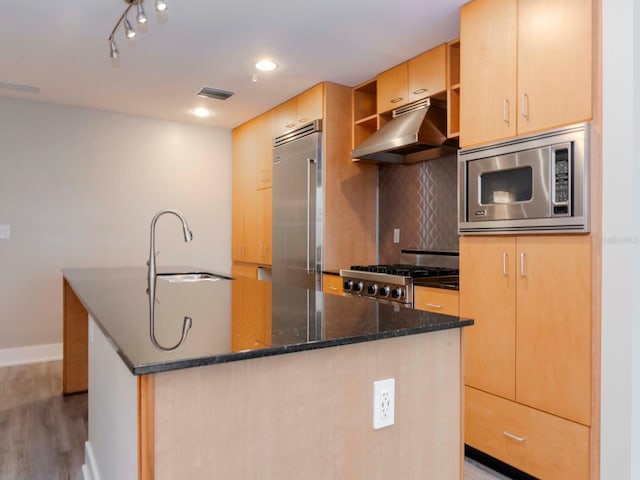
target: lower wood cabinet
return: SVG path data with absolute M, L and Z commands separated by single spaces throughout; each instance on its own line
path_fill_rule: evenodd
M 465 443 L 506 463 L 541 479 L 589 479 L 590 429 L 585 426 L 470 387 L 465 387 Z
M 329 274 L 323 274 L 322 279 L 322 287 L 323 293 L 328 293 L 333 294 L 342 295 L 343 291 L 343 284 L 342 279 L 339 275 Z
M 245 281 L 245 279 L 257 280 L 257 266 L 251 265 L 233 264 L 232 269 L 232 277 L 234 278 L 232 286 L 232 351 L 249 350 L 263 348 L 270 346 L 272 333 L 271 320 L 271 296 L 272 290 L 270 281 Z
M 458 291 L 438 288 L 424 287 L 417 286 L 414 290 L 414 308 L 418 310 L 430 311 L 432 312 L 458 316 L 459 308 L 459 296 Z

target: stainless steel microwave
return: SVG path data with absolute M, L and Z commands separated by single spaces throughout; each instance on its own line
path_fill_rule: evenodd
M 538 134 L 526 136 L 496 144 L 460 150 L 458 156 L 459 201 L 458 206 L 458 230 L 459 234 L 558 232 L 589 232 L 589 145 L 590 139 L 589 124 L 585 123 Z

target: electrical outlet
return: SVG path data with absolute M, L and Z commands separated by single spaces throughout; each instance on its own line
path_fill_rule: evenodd
M 395 379 L 391 378 L 374 382 L 373 395 L 374 402 L 373 405 L 373 428 L 378 429 L 393 425 L 395 420 Z
M 400 241 L 400 229 L 395 228 L 393 231 L 393 243 L 399 243 Z
M 10 237 L 10 225 L 0 225 L 0 239 L 9 239 Z

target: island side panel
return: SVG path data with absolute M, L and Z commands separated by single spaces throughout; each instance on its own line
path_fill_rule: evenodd
M 192 480 L 218 478 L 280 480 L 305 478 L 310 480 L 361 479 L 448 480 L 461 478 L 461 394 L 460 329 L 443 331 L 169 372 L 155 375 L 155 480 L 186 478 Z M 373 381 L 395 377 L 395 425 L 378 430 L 372 428 Z
M 137 376 L 138 382 L 138 468 L 139 466 L 138 480 L 154 480 L 154 475 L 155 423 L 155 374 Z
M 62 387 L 64 395 L 88 391 L 88 313 L 64 276 L 63 278 L 63 383 Z

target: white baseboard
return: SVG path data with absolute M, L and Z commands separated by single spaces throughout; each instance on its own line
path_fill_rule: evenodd
M 51 361 L 57 360 L 61 360 L 63 355 L 63 348 L 62 343 L 53 344 L 37 345 L 24 347 L 0 349 L 0 367 Z
M 98 472 L 96 463 L 95 459 L 91 445 L 88 440 L 85 444 L 85 463 L 82 467 L 82 471 L 84 480 L 100 480 L 100 476 Z

